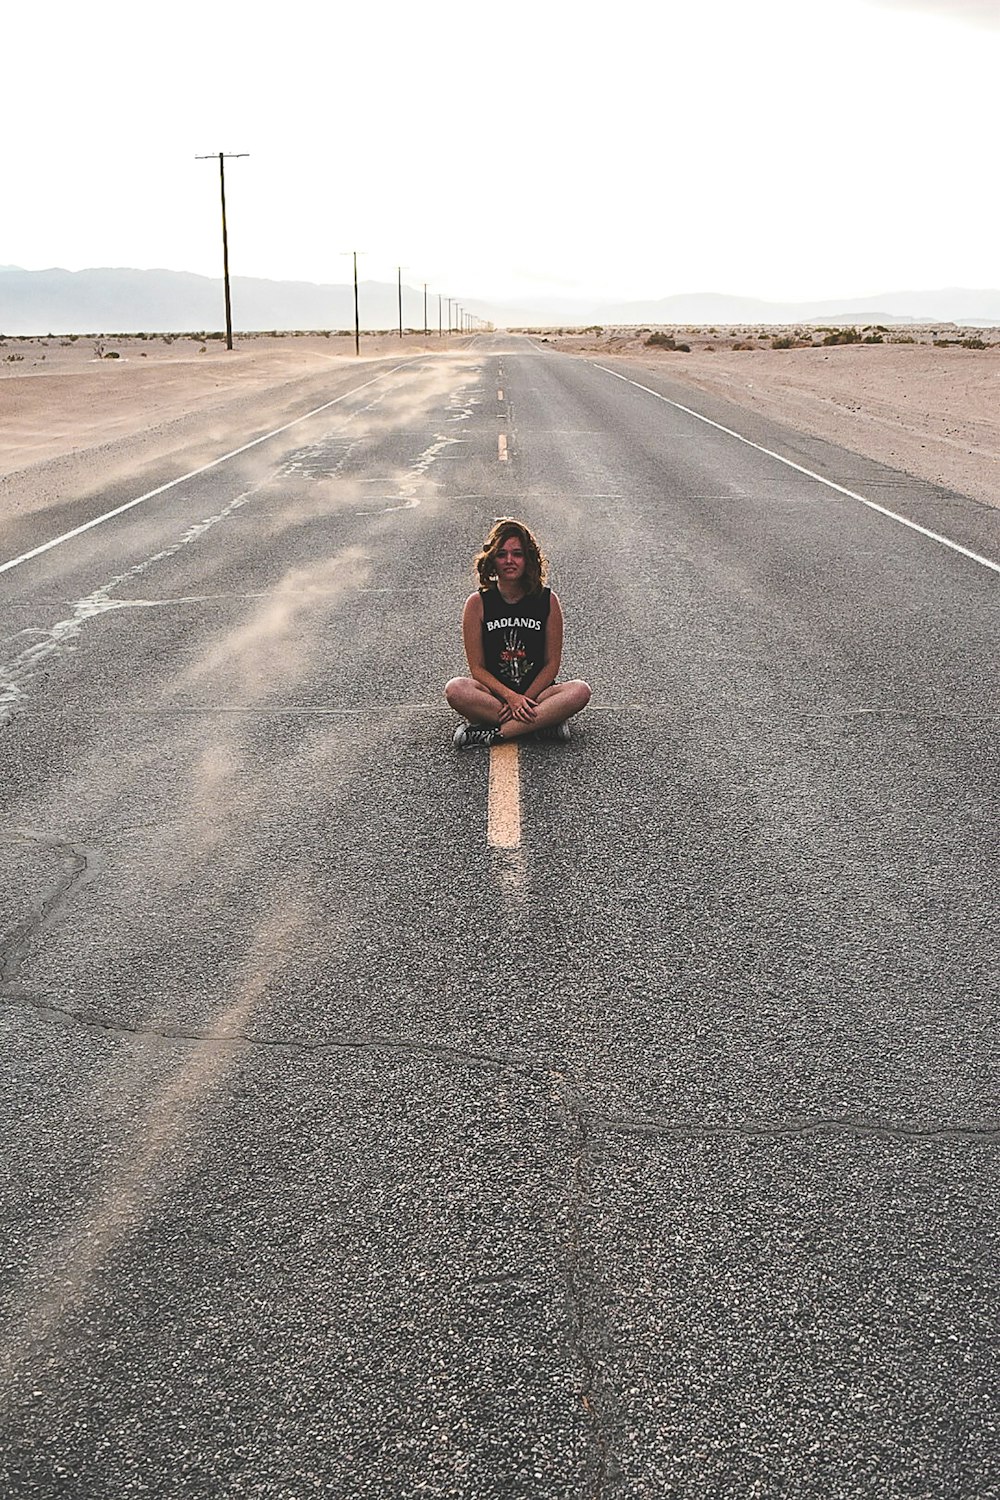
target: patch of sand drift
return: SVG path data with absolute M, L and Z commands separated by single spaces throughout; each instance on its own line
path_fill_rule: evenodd
M 373 360 L 460 347 L 459 339 L 362 335 L 360 359 L 355 356 L 353 337 L 296 336 L 239 338 L 233 352 L 218 341 L 185 338 L 21 339 L 8 338 L 0 347 L 0 519 L 26 514 L 85 493 L 216 431 L 221 437 L 260 421 L 261 409 L 269 409 L 278 421 L 297 392 L 315 391 L 317 403 L 325 399 L 323 376 L 358 369 L 359 383 L 368 377 L 364 367 Z

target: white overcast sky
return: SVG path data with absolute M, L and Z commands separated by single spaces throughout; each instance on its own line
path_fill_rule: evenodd
M 592 11 L 575 0 L 507 0 L 499 6 L 444 0 L 317 6 L 292 0 L 270 6 L 185 0 L 158 7 L 116 1 L 11 3 L 4 23 L 1 265 L 164 267 L 218 276 L 221 269 L 217 168 L 196 153 L 249 151 L 226 167 L 232 273 L 333 283 L 349 280 L 348 250 L 358 248 L 363 277 L 406 280 L 465 300 L 575 294 L 632 298 L 707 290 L 785 299 L 866 295 L 896 289 L 1000 286 L 996 79 L 1000 71 L 1000 0 L 620 0 Z

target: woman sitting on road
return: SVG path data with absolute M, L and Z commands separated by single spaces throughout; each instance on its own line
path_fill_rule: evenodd
M 557 595 L 545 585 L 547 563 L 531 531 L 520 522 L 504 518 L 496 523 L 474 563 L 481 584 L 466 601 L 462 622 L 464 645 L 471 676 L 454 678 L 445 687 L 448 704 L 469 721 L 455 730 L 454 743 L 457 748 L 493 744 L 528 734 L 561 741 L 570 739 L 568 719 L 587 705 L 592 692 L 583 680 L 556 683 L 563 645 L 563 615 Z

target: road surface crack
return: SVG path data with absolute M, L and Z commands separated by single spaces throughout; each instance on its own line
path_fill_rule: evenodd
M 391 1052 L 421 1056 L 449 1063 L 530 1076 L 538 1072 L 537 1066 L 530 1057 L 519 1058 L 463 1049 L 432 1041 L 374 1033 L 359 1033 L 316 1038 L 251 1036 L 242 1032 L 214 1032 L 187 1028 L 144 1024 L 132 1025 L 104 1016 L 82 1012 L 67 1006 L 61 1006 L 31 993 L 25 986 L 10 984 L 10 975 L 0 980 L 0 997 L 11 1007 L 20 1005 L 46 1019 L 75 1024 L 87 1030 L 145 1041 L 187 1043 L 199 1048 L 298 1053 L 312 1055 L 327 1052 Z
M 67 874 L 51 890 L 34 915 L 0 940 L 0 999 L 11 1009 L 21 1006 L 43 1018 L 102 1033 L 159 1043 L 185 1043 L 197 1048 L 320 1054 L 324 1052 L 395 1052 L 453 1064 L 557 1081 L 562 1091 L 562 1103 L 570 1129 L 578 1132 L 582 1145 L 577 1177 L 582 1184 L 586 1152 L 596 1131 L 612 1131 L 678 1139 L 759 1139 L 832 1134 L 861 1135 L 902 1142 L 951 1142 L 994 1145 L 1000 1143 L 1000 1119 L 925 1126 L 863 1113 L 817 1114 L 783 1118 L 767 1117 L 711 1123 L 693 1118 L 676 1119 L 648 1114 L 611 1114 L 588 1106 L 579 1090 L 551 1059 L 532 1053 L 504 1054 L 452 1046 L 424 1039 L 365 1032 L 320 1037 L 298 1036 L 256 1036 L 243 1032 L 216 1032 L 181 1026 L 136 1024 L 58 1004 L 14 980 L 33 939 L 47 928 L 72 895 L 95 871 L 95 850 L 25 834 L 24 839 L 57 850 L 67 858 Z
M 55 920 L 61 910 L 71 898 L 93 875 L 99 863 L 98 852 L 89 847 L 31 831 L 19 830 L 7 835 L 0 835 L 0 843 L 11 844 L 45 849 L 57 855 L 63 863 L 63 873 L 45 894 L 34 910 L 0 938 L 0 985 L 5 985 L 14 980 L 32 944 Z

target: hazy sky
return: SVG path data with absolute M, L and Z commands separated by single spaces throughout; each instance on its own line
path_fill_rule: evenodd
M 406 281 L 467 300 L 556 294 L 637 297 L 706 290 L 781 298 L 860 296 L 898 288 L 1000 286 L 1000 209 L 997 205 L 995 80 L 1000 70 L 1000 0 L 619 0 L 592 13 L 573 0 L 510 0 L 496 7 L 450 0 L 318 8 L 294 0 L 260 9 L 212 0 L 143 6 L 114 0 L 21 4 L 5 21 L 2 263 L 30 267 L 161 266 L 218 276 L 221 267 L 217 167 L 194 156 L 223 149 L 251 154 L 226 166 L 232 273 L 317 281 L 347 281 L 350 249 L 359 248 L 362 276 L 390 279 L 401 261 Z

